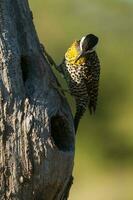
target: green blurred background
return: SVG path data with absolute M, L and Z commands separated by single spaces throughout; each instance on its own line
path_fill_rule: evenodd
M 84 116 L 79 127 L 78 135 L 76 145 L 76 152 L 74 172 L 75 180 L 70 195 L 70 200 L 133 200 L 133 54 L 133 0 L 48 0 L 30 0 L 30 6 L 33 12 L 34 21 L 40 40 L 45 46 L 47 50 L 57 63 L 60 63 L 66 50 L 74 40 L 80 38 L 88 33 L 93 33 L 99 36 L 100 40 L 99 45 L 97 50 L 101 61 L 101 73 L 99 99 L 97 111 L 95 116 L 90 116 L 88 111 Z M 68 99 L 73 111 L 74 111 L 74 100 L 68 95 Z M 56 73 L 60 82 L 66 87 L 64 80 Z

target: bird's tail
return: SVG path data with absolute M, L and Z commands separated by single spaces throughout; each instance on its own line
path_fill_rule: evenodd
M 78 106 L 74 119 L 75 133 L 76 134 L 80 120 L 84 113 L 86 109 L 84 108 L 86 107 L 79 105 L 81 106 Z

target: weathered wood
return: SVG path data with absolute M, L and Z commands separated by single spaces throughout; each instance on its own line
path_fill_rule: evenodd
M 72 182 L 71 176 L 73 167 L 75 138 L 74 134 L 73 119 L 69 106 L 63 94 L 61 95 L 57 88 L 59 85 L 43 52 L 38 39 L 32 20 L 32 15 L 27 0 L 0 0 L 0 199 L 19 199 L 30 200 L 34 199 L 45 200 L 60 200 L 66 199 Z

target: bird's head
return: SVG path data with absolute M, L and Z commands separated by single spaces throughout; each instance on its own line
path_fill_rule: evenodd
M 67 51 L 65 55 L 65 57 L 69 62 L 73 63 L 77 62 L 75 63 L 81 64 L 85 62 L 86 56 L 88 54 L 94 51 L 95 51 L 96 46 L 98 42 L 98 37 L 92 34 L 89 34 L 81 38 L 81 40 L 77 41 L 75 41 Z
M 79 45 L 79 48 L 80 52 L 76 60 L 76 61 L 80 59 L 82 57 L 83 57 L 88 54 L 94 51 L 95 51 L 96 47 L 98 43 L 98 39 L 99 41 L 98 37 L 92 34 L 89 34 L 81 38 Z

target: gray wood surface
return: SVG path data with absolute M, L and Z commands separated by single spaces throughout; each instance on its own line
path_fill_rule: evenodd
M 67 193 L 68 193 L 72 183 L 71 173 L 72 174 L 74 159 L 74 149 L 75 141 L 73 121 L 71 111 L 65 97 L 59 88 L 60 86 L 57 80 L 52 72 L 51 67 L 45 56 L 45 52 L 43 52 L 33 23 L 33 17 L 28 4 L 28 0 L 0 0 L 0 199 L 29 200 L 35 199 L 40 200 L 63 200 L 67 199 Z

